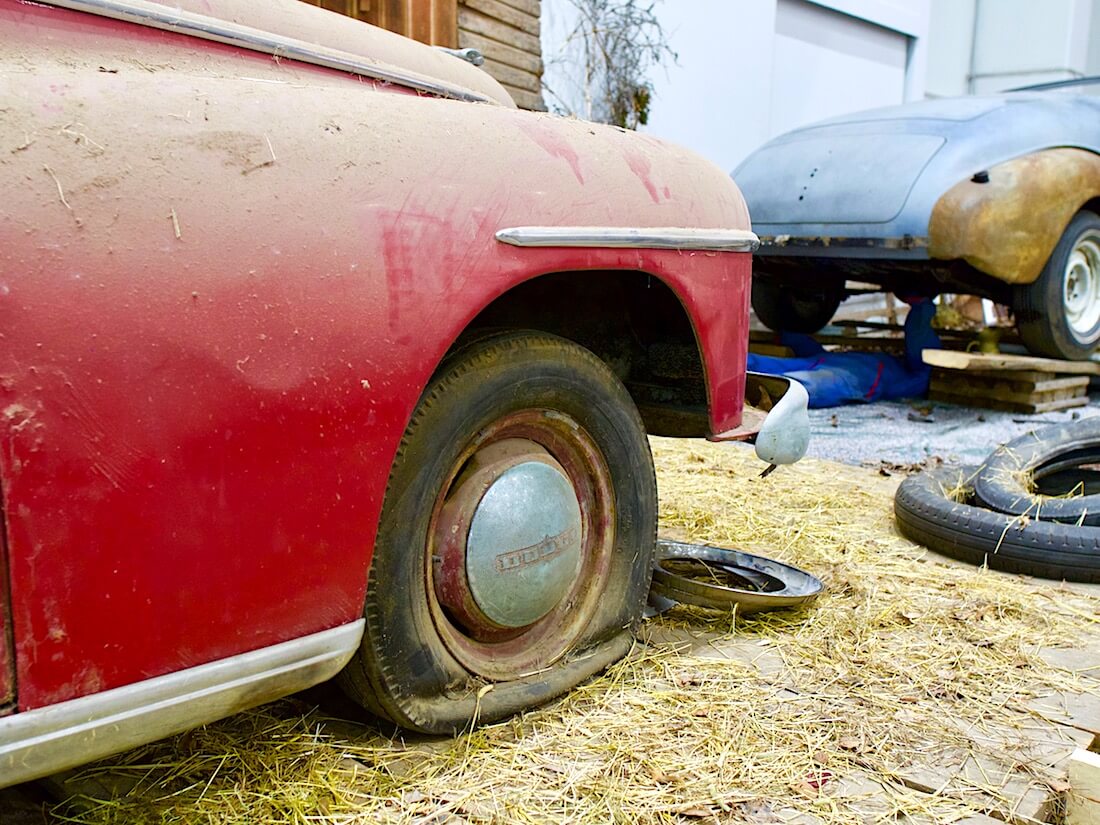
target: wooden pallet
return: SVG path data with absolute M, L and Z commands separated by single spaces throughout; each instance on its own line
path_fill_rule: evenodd
M 1096 365 L 1019 356 L 986 355 L 925 350 L 925 362 L 942 365 L 933 368 L 928 398 L 933 401 L 1004 411 L 1034 414 L 1084 406 L 1088 403 L 1087 391 L 1090 379 L 1088 375 L 1059 375 L 1060 372 L 1091 370 Z
M 1088 404 L 1087 390 L 1090 379 L 1086 376 L 1059 377 L 1054 374 L 1033 372 L 986 373 L 933 369 L 928 399 L 938 402 L 1020 413 L 1040 413 L 1083 406 Z

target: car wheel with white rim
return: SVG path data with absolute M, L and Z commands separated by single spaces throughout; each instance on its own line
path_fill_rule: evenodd
M 1071 220 L 1039 277 L 1034 283 L 1017 288 L 1014 306 L 1019 332 L 1027 348 L 1035 354 L 1070 360 L 1085 360 L 1092 354 L 1100 343 L 1100 215 L 1083 209 Z

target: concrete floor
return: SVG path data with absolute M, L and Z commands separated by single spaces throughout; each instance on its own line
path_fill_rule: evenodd
M 996 446 L 1034 429 L 1100 414 L 1100 394 L 1092 394 L 1088 406 L 1066 411 L 1032 415 L 1001 412 L 936 403 L 921 399 L 910 401 L 881 401 L 876 403 L 810 411 L 812 434 L 808 456 L 857 465 L 879 466 L 880 462 L 903 464 L 922 464 L 938 458 L 946 464 L 979 464 Z

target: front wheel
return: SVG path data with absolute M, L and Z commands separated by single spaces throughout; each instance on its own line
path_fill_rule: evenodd
M 650 584 L 656 532 L 656 487 L 652 460 L 642 422 L 625 388 L 606 365 L 587 350 L 561 337 L 516 331 L 476 341 L 448 360 L 426 389 L 407 428 L 392 469 L 368 581 L 364 643 L 341 677 L 346 691 L 368 709 L 404 727 L 429 733 L 454 733 L 477 722 L 489 722 L 557 696 L 625 654 L 631 643 L 630 629 L 640 619 Z
M 1016 288 L 1013 308 L 1016 315 L 1018 329 L 1026 347 L 1034 354 L 1069 360 L 1086 360 L 1100 344 L 1100 215 L 1082 209 L 1070 222 L 1037 280 L 1031 284 Z
M 754 311 L 761 322 L 773 331 L 811 334 L 817 332 L 829 323 L 844 297 L 843 289 L 836 285 L 830 284 L 815 286 L 797 286 L 781 283 L 765 276 L 754 276 L 752 282 L 751 303 Z

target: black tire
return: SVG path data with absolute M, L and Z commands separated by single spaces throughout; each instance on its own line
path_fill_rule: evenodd
M 554 698 L 621 658 L 634 642 L 631 631 L 641 618 L 651 581 L 656 534 L 656 485 L 649 445 L 641 419 L 628 393 L 608 367 L 589 351 L 564 339 L 539 333 L 513 331 L 473 342 L 446 361 L 426 388 L 406 430 L 391 472 L 368 582 L 363 643 L 341 676 L 343 688 L 367 709 L 408 729 L 449 735 L 478 723 L 487 723 Z M 467 628 L 440 596 L 440 560 L 438 520 L 470 476 L 472 463 L 487 450 L 529 441 L 558 461 L 581 506 L 582 560 L 567 593 L 547 616 L 503 639 Z
M 1004 571 L 1049 579 L 1079 582 L 1100 582 L 1100 529 L 1032 520 L 994 512 L 957 501 L 949 493 L 967 484 L 977 471 L 973 466 L 954 470 L 929 471 L 908 478 L 899 486 L 895 498 L 895 517 L 901 533 L 910 539 L 942 554 L 970 563 Z
M 816 287 L 794 286 L 780 282 L 765 276 L 753 276 L 751 299 L 753 309 L 760 321 L 771 330 L 810 334 L 818 331 L 829 323 L 844 297 L 843 291 L 839 286 L 831 284 Z
M 1029 433 L 998 448 L 980 467 L 974 480 L 975 496 L 980 504 L 999 512 L 1073 524 L 1100 525 L 1100 495 L 1083 495 L 1066 498 L 1052 498 L 1035 494 L 1031 487 L 1034 478 L 1095 461 L 1100 453 L 1100 415 L 1047 428 Z
M 1027 349 L 1037 355 L 1070 360 L 1085 360 L 1095 351 L 1100 341 L 1100 310 L 1096 280 L 1100 278 L 1100 215 L 1082 209 L 1069 223 L 1037 280 L 1030 284 L 1018 286 L 1013 293 L 1013 306 L 1018 330 Z M 1071 262 L 1083 262 L 1092 272 L 1093 289 L 1086 289 L 1088 294 L 1082 301 L 1085 308 L 1079 313 L 1074 309 L 1073 288 L 1067 293 L 1067 276 Z M 1079 285 L 1082 278 L 1076 277 L 1069 280 Z

